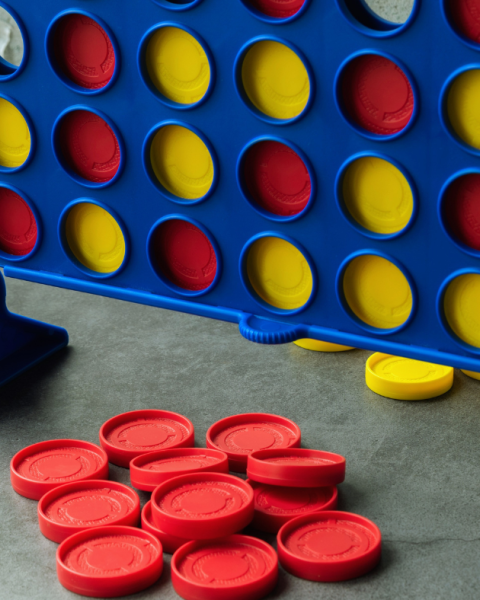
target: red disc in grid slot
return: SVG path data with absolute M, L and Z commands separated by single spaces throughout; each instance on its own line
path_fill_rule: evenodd
M 122 526 L 108 526 L 95 529 L 89 529 L 73 535 L 66 539 L 57 549 L 57 573 L 60 583 L 70 591 L 83 596 L 106 598 L 125 596 L 145 589 L 157 581 L 161 575 L 163 568 L 163 557 L 161 544 L 157 538 L 146 531 L 137 528 Z
M 414 109 L 414 96 L 412 87 L 407 76 L 399 66 L 384 56 L 373 54 L 364 54 L 352 60 L 346 67 L 342 75 L 342 100 L 351 120 L 369 132 L 384 136 L 396 134 L 404 129 L 411 120 Z
M 233 535 L 224 539 L 214 541 L 190 542 L 179 549 L 171 560 L 173 589 L 185 600 L 219 600 L 227 598 L 231 600 L 259 600 L 270 593 L 276 585 L 278 574 L 278 560 L 275 550 L 264 541 L 244 535 Z
M 10 466 L 11 482 L 15 491 L 21 495 L 34 500 L 39 500 L 44 494 L 57 487 L 73 481 L 108 478 L 108 459 L 104 450 L 94 444 L 78 440 L 52 440 L 35 444 L 25 448 L 17 453 L 12 459 Z
M 480 44 L 480 0 L 448 0 L 447 3 L 448 7 L 448 11 L 457 31 L 471 41 Z
M 220 449 L 228 454 L 230 466 L 230 470 L 237 472 L 246 472 L 248 455 L 255 451 L 265 449 L 299 447 L 301 442 L 301 432 L 299 427 L 292 421 L 284 417 L 262 413 L 248 413 L 224 418 L 211 426 L 207 432 L 207 447 Z
M 152 409 L 133 411 L 115 416 L 103 424 L 100 430 L 100 443 L 108 455 L 110 461 L 118 466 L 127 467 L 132 459 L 145 453 L 168 448 L 194 446 L 194 427 L 190 420 L 185 417 L 174 412 Z
M 341 581 L 355 578 L 365 574 L 371 570 L 378 564 L 381 554 L 381 532 L 375 524 L 366 518 L 350 513 L 338 511 L 326 511 L 311 514 L 293 519 L 283 526 L 277 535 L 278 554 L 281 565 L 290 573 L 301 578 L 314 581 L 330 582 Z
M 338 492 L 335 486 L 312 488 L 296 488 L 276 486 L 272 486 L 248 480 L 254 491 L 255 501 L 255 511 L 252 525 L 258 530 L 276 534 L 284 524 L 296 517 L 314 512 L 325 510 L 335 510 L 337 506 Z
M 96 90 L 105 87 L 111 80 L 115 70 L 116 58 L 112 43 L 108 35 L 98 22 L 85 15 L 79 14 L 68 14 L 59 21 L 55 34 L 55 49 L 56 59 L 66 76 L 73 82 L 79 86 L 91 90 Z
M 179 548 L 191 540 L 182 538 L 167 534 L 158 528 L 153 521 L 151 507 L 151 501 L 148 501 L 143 508 L 141 515 L 141 523 L 142 529 L 149 532 L 157 537 L 161 543 L 163 548 L 163 551 L 169 554 L 173 554 Z
M 287 145 L 276 141 L 263 141 L 255 144 L 247 151 L 244 166 L 244 178 L 250 196 L 258 206 L 271 213 L 278 216 L 295 216 L 304 210 L 311 196 L 311 179 L 307 167 L 299 155 Z
M 33 249 L 37 240 L 37 225 L 35 217 L 32 211 L 25 200 L 17 193 L 7 188 L 0 187 L 0 251 L 13 256 L 24 256 L 30 253 Z
M 475 250 L 480 251 L 480 174 L 468 174 L 458 178 L 452 182 L 447 191 L 444 200 L 444 207 L 443 214 L 444 222 L 448 230 L 458 241 Z
M 137 526 L 140 519 L 140 501 L 138 495 L 128 486 L 116 482 L 93 480 L 70 483 L 51 490 L 41 498 L 38 507 L 38 516 L 40 529 L 44 536 L 51 540 L 59 543 L 74 533 L 95 527 L 111 525 L 120 525 Z
M 302 7 L 305 3 L 305 0 L 248 0 L 249 4 L 263 14 L 274 18 L 285 19 L 295 15 Z

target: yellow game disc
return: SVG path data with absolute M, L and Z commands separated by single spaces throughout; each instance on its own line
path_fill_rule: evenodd
M 458 277 L 453 280 L 448 287 L 444 299 L 444 314 L 452 330 L 460 339 L 474 347 L 480 348 L 480 274 L 469 273 Z
M 466 370 L 462 370 L 463 373 L 469 377 L 478 380 L 480 380 L 480 373 L 478 372 L 474 372 Z
M 28 125 L 25 119 L 19 110 L 11 103 L 4 99 L 0 99 L 0 165 L 7 168 L 16 168 L 22 165 L 27 159 L 30 153 L 31 145 L 31 137 Z
M 447 392 L 452 387 L 454 378 L 454 368 L 381 353 L 375 353 L 366 362 L 366 384 L 374 392 L 385 397 L 400 400 L 424 400 L 434 398 Z
M 480 149 L 480 69 L 473 69 L 464 72 L 457 77 L 451 86 L 448 94 L 447 107 L 449 121 L 453 129 L 460 138 L 467 144 L 477 149 Z
M 214 166 L 211 154 L 202 139 L 189 129 L 178 125 L 168 125 L 160 129 L 156 134 L 151 145 L 150 155 L 152 168 L 159 182 L 168 192 L 182 199 L 192 200 L 201 198 L 207 194 L 212 185 L 214 177 Z
M 195 37 L 182 29 L 175 27 L 162 27 L 153 34 L 148 44 L 145 57 L 147 70 L 151 81 L 161 94 L 167 98 L 180 104 L 193 104 L 201 100 L 206 93 L 210 84 L 211 73 L 209 61 L 204 49 Z
M 351 163 L 347 169 L 343 181 L 343 199 L 346 207 L 351 215 L 361 226 L 370 231 L 380 234 L 393 234 L 401 231 L 409 224 L 414 208 L 414 202 L 411 187 L 402 172 L 392 164 L 386 160 L 371 156 L 360 158 Z
M 293 245 L 283 239 L 275 237 L 265 237 L 257 240 L 249 250 L 247 260 L 247 275 L 253 288 L 260 298 L 274 307 L 286 310 L 293 310 L 303 307 L 308 301 L 313 291 L 313 278 L 311 270 L 307 261 L 300 251 Z
M 345 271 L 343 285 L 345 298 L 350 308 L 357 317 L 370 326 L 382 329 L 391 329 L 399 327 L 407 321 L 410 315 L 413 304 L 412 292 L 407 279 L 400 269 L 388 260 L 376 255 L 363 255 L 352 260 Z
M 331 353 L 347 351 L 354 349 L 355 348 L 337 344 L 325 342 L 313 339 L 302 339 L 294 342 L 294 344 L 304 349 L 319 352 L 327 352 Z
M 247 52 L 242 65 L 242 81 L 245 92 L 250 100 L 257 109 L 269 117 L 284 120 L 295 118 L 302 113 L 308 102 L 310 94 L 310 82 L 307 70 L 298 55 L 288 47 L 278 42 L 272 41 L 261 41 L 254 44 Z
M 71 251 L 80 263 L 93 271 L 100 273 L 113 273 L 119 269 L 125 259 L 125 241 L 121 230 L 115 219 L 104 209 L 94 204 L 85 203 L 76 204 L 69 212 L 66 221 L 65 231 L 67 241 Z

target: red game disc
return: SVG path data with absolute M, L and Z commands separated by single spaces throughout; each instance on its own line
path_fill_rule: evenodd
M 456 30 L 465 37 L 475 43 L 480 44 L 480 0 L 447 0 L 448 11 Z
M 35 444 L 21 450 L 12 458 L 10 466 L 11 484 L 15 491 L 21 495 L 34 500 L 38 500 L 47 492 L 59 486 L 75 481 L 95 479 L 108 479 L 108 458 L 106 454 L 100 447 L 88 442 L 76 440 L 52 440 Z
M 88 481 L 75 482 L 60 486 L 49 492 L 42 497 L 38 505 L 38 515 L 40 529 L 44 536 L 53 541 L 59 543 L 74 533 L 95 527 L 111 525 L 120 525 L 137 526 L 140 518 L 140 501 L 138 495 L 130 488 L 125 485 L 111 481 L 94 480 Z
M 116 61 L 113 45 L 107 33 L 96 21 L 84 15 L 78 14 L 70 14 L 62 18 L 58 24 L 55 33 L 55 48 L 56 60 L 67 78 L 80 87 L 91 90 L 101 89 L 109 83 L 114 73 Z
M 26 201 L 17 193 L 7 188 L 0 187 L 0 251 L 13 256 L 24 256 L 29 254 L 33 249 L 37 240 L 37 224 L 33 213 Z
M 141 529 L 122 526 L 110 526 L 82 531 L 67 538 L 57 549 L 57 573 L 60 583 L 69 590 L 79 595 L 102 598 L 118 597 L 136 593 L 149 587 L 160 578 L 163 568 L 163 557 L 161 544 L 155 536 Z
M 176 448 L 167 450 L 162 450 L 139 456 L 132 460 L 130 464 L 130 476 L 132 485 L 138 489 L 151 492 L 161 483 L 176 476 L 196 472 L 219 472 L 228 473 L 228 458 L 226 454 L 217 450 L 198 448 Z
M 336 485 L 344 481 L 345 477 L 346 459 L 340 455 L 322 451 L 296 448 L 286 449 L 275 448 L 257 451 L 249 455 L 247 465 L 247 474 L 249 478 L 255 481 L 271 485 L 297 487 L 302 488 L 328 486 Z
M 158 538 L 162 545 L 163 551 L 169 554 L 173 554 L 176 550 L 190 541 L 189 539 L 179 538 L 175 536 L 167 534 L 161 530 L 154 524 L 151 511 L 151 501 L 148 501 L 143 508 L 141 515 L 141 524 L 142 528 Z
M 407 76 L 397 64 L 382 56 L 370 54 L 360 56 L 349 63 L 342 77 L 342 90 L 343 102 L 351 119 L 358 125 L 370 132 L 384 136 L 396 134 L 405 128 L 411 120 L 414 108 L 414 97 L 413 90 Z
M 280 529 L 277 538 L 279 559 L 282 566 L 293 575 L 307 580 L 327 582 L 343 581 L 361 576 L 373 569 L 379 562 L 381 554 L 381 532 L 375 524 L 366 518 L 351 513 L 336 511 L 325 511 L 304 516 L 291 520 Z
M 186 600 L 258 600 L 269 594 L 276 585 L 278 573 L 278 560 L 275 550 L 264 541 L 244 535 L 233 535 L 224 539 L 215 541 L 194 541 L 183 546 L 174 554 L 171 564 L 172 581 L 175 591 Z
M 443 212 L 444 222 L 448 230 L 458 241 L 475 250 L 480 251 L 480 174 L 469 174 L 458 178 L 452 182 L 445 195 Z
M 258 530 L 276 534 L 283 525 L 294 518 L 307 514 L 324 510 L 336 510 L 338 494 L 336 486 L 312 488 L 297 488 L 273 486 L 248 480 L 254 491 L 255 503 L 255 511 L 252 525 Z
M 285 19 L 294 15 L 301 9 L 305 2 L 305 0 L 248 0 L 249 4 L 263 14 L 274 18 Z
M 121 151 L 117 137 L 106 121 L 96 114 L 86 110 L 76 110 L 65 115 L 60 124 L 59 137 L 61 160 L 65 162 L 76 175 L 88 181 L 95 183 L 105 183 L 112 180 L 118 172 L 121 158 Z
M 255 203 L 265 210 L 275 215 L 282 216 L 295 216 L 304 210 L 311 196 L 311 180 L 307 167 L 298 154 L 287 145 L 274 141 L 263 141 L 252 146 L 247 153 L 244 165 L 244 178 L 249 193 Z
M 248 455 L 257 450 L 265 449 L 299 447 L 301 442 L 301 430 L 293 421 L 280 416 L 261 413 L 248 413 L 224 418 L 211 426 L 207 432 L 207 447 L 219 449 L 225 452 L 229 458 L 230 470 L 236 472 L 246 472 Z
M 154 234 L 152 248 L 154 261 L 157 267 L 166 279 L 178 287 L 190 291 L 200 291 L 208 288 L 214 281 L 217 271 L 217 259 L 214 248 L 206 235 L 197 227 L 190 222 L 179 219 L 172 219 L 164 222 L 158 227 Z
M 226 536 L 239 531 L 248 525 L 253 520 L 254 506 L 253 490 L 250 485 L 235 476 L 219 473 L 193 473 L 171 479 L 159 485 L 151 496 L 153 522 L 158 528 L 167 533 L 178 537 L 194 539 L 212 539 Z

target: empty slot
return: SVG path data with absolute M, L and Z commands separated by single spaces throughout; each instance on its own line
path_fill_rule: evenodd
M 7 171 L 20 168 L 25 165 L 30 156 L 32 145 L 31 133 L 26 118 L 19 109 L 15 105 L 4 98 L 0 98 L 0 165 L 3 171 Z
M 445 191 L 441 200 L 441 213 L 442 223 L 445 229 L 454 242 L 466 251 L 473 250 L 477 256 L 480 252 L 480 173 L 469 173 L 453 180 Z
M 454 278 L 448 285 L 445 292 L 443 300 L 443 307 L 444 315 L 449 326 L 454 335 L 462 342 L 474 348 L 480 348 L 480 274 L 476 273 L 468 273 Z
M 256 15 L 268 17 L 277 20 L 282 20 L 289 19 L 299 13 L 302 8 L 306 4 L 307 0 L 242 0 L 243 4 Z
M 21 195 L 9 188 L 0 187 L 0 251 L 6 255 L 16 257 L 21 257 L 26 256 L 32 252 L 37 242 L 37 223 L 33 212 L 26 200 Z
M 392 1 L 378 0 L 337 0 L 340 8 L 351 23 L 363 32 L 368 34 L 369 32 L 376 37 L 393 35 L 402 31 L 412 20 L 414 16 L 414 9 L 417 8 L 419 0 L 396 0 Z
M 480 69 L 470 69 L 463 72 L 456 77 L 451 84 L 447 93 L 446 111 L 444 110 L 444 118 L 447 122 L 447 126 L 456 134 L 457 140 L 468 149 L 474 149 L 476 154 L 480 148 L 480 128 L 477 126 L 480 119 Z
M 18 74 L 24 65 L 25 53 L 25 44 L 23 30 L 24 32 L 23 23 L 21 29 L 19 19 L 16 13 L 10 11 L 0 6 L 0 79 L 9 79 Z

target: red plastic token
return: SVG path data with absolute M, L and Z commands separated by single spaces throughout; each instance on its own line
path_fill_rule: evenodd
M 96 480 L 69 483 L 56 488 L 43 496 L 38 505 L 38 515 L 40 529 L 44 536 L 51 540 L 59 543 L 74 533 L 95 527 L 110 525 L 120 525 L 137 526 L 140 518 L 140 501 L 138 496 L 131 488 L 116 482 Z
M 304 488 L 336 485 L 344 481 L 346 464 L 345 458 L 340 455 L 322 451 L 296 448 L 288 449 L 276 449 L 261 450 L 248 455 L 247 474 L 249 478 L 255 481 L 271 485 L 286 486 Z
M 448 11 L 457 31 L 466 38 L 480 45 L 480 0 L 448 0 Z
M 336 511 L 327 511 L 311 514 L 294 519 L 283 526 L 277 535 L 279 561 L 286 570 L 297 577 L 314 581 L 330 582 L 341 581 L 355 578 L 365 574 L 371 570 L 378 564 L 381 554 L 381 532 L 375 524 L 366 518 L 351 513 Z
M 159 485 L 151 496 L 153 522 L 157 527 L 168 534 L 193 540 L 223 537 L 239 531 L 252 522 L 254 510 L 254 499 L 252 487 L 244 481 L 234 476 L 221 473 L 193 473 L 171 479 Z
M 226 454 L 217 450 L 197 448 L 174 448 L 176 449 L 163 450 L 139 456 L 132 460 L 130 464 L 130 475 L 132 486 L 145 491 L 152 491 L 162 482 L 187 473 L 200 472 L 219 472 L 228 473 L 228 458 Z
M 296 517 L 307 514 L 324 510 L 336 510 L 338 494 L 336 486 L 300 489 L 288 487 L 272 486 L 248 480 L 254 491 L 255 503 L 255 511 L 252 525 L 258 530 L 276 534 L 284 524 Z
M 189 539 L 179 538 L 175 536 L 167 534 L 158 528 L 153 521 L 151 509 L 151 501 L 148 501 L 143 508 L 141 515 L 141 525 L 144 530 L 156 536 L 162 544 L 163 551 L 169 554 L 173 554 L 176 550 L 191 540 Z
M 71 14 L 62 18 L 58 24 L 55 34 L 55 49 L 56 59 L 65 75 L 74 83 L 83 88 L 91 90 L 101 89 L 109 83 L 114 73 L 116 61 L 113 45 L 107 33 L 96 21 L 84 15 L 78 14 Z
M 296 14 L 301 9 L 305 2 L 305 0 L 249 0 L 249 4 L 263 14 L 272 17 L 282 19 L 288 18 Z
M 412 88 L 407 76 L 397 64 L 382 56 L 369 54 L 360 56 L 352 61 L 347 67 L 343 75 L 342 86 L 343 101 L 351 119 L 367 131 L 380 135 L 393 135 L 404 129 L 408 124 L 412 116 L 414 108 L 414 96 Z
M 299 427 L 292 421 L 284 417 L 261 413 L 248 413 L 225 418 L 212 425 L 207 432 L 207 447 L 220 449 L 225 452 L 229 458 L 230 470 L 237 472 L 246 472 L 248 454 L 255 451 L 265 449 L 299 447 L 301 442 L 301 432 Z
M 137 456 L 150 452 L 163 449 L 178 447 L 189 447 L 194 445 L 194 427 L 190 420 L 183 416 L 173 412 L 152 409 L 133 411 L 115 416 L 103 424 L 100 430 L 100 444 L 107 453 L 110 462 L 119 466 L 128 467 L 131 460 Z
M 244 165 L 244 172 L 245 182 L 252 199 L 263 209 L 275 215 L 282 216 L 295 216 L 304 210 L 311 196 L 311 180 L 307 167 L 298 154 L 287 145 L 274 141 L 263 141 L 254 145 L 248 150 Z
M 30 253 L 33 249 L 37 240 L 37 224 L 33 212 L 23 198 L 15 192 L 7 188 L 0 187 L 0 251 L 13 256 L 24 256 Z
M 57 549 L 57 573 L 60 583 L 70 591 L 85 596 L 103 598 L 109 598 L 130 595 L 147 588 L 158 580 L 163 570 L 163 557 L 161 544 L 155 536 L 141 529 L 121 526 L 109 526 L 82 531 L 67 538 Z
M 191 542 L 181 547 L 172 558 L 171 567 L 173 588 L 184 600 L 221 600 L 227 598 L 231 600 L 259 600 L 271 592 L 276 585 L 278 574 L 278 560 L 275 550 L 264 541 L 244 535 L 233 535 L 221 540 L 213 541 Z
M 475 250 L 480 251 L 480 175 L 476 174 L 470 174 L 460 177 L 452 182 L 446 193 L 444 204 L 444 221 L 446 226 L 449 231 L 458 241 Z
M 181 288 L 190 291 L 200 291 L 209 287 L 214 281 L 217 271 L 217 260 L 214 248 L 206 235 L 197 227 L 191 223 L 180 219 L 172 219 L 164 222 L 155 231 L 152 248 L 156 265 L 166 279 Z
M 88 181 L 95 183 L 105 183 L 112 180 L 118 172 L 121 156 L 120 146 L 116 135 L 104 119 L 92 112 L 84 110 L 76 110 L 65 115 L 61 122 L 59 136 L 61 158 L 70 168 L 77 175 Z
M 21 495 L 34 500 L 39 500 L 44 494 L 57 487 L 73 481 L 108 478 L 108 458 L 104 450 L 92 443 L 76 440 L 52 440 L 35 444 L 21 450 L 12 458 L 10 466 L 11 483 L 15 491 Z

